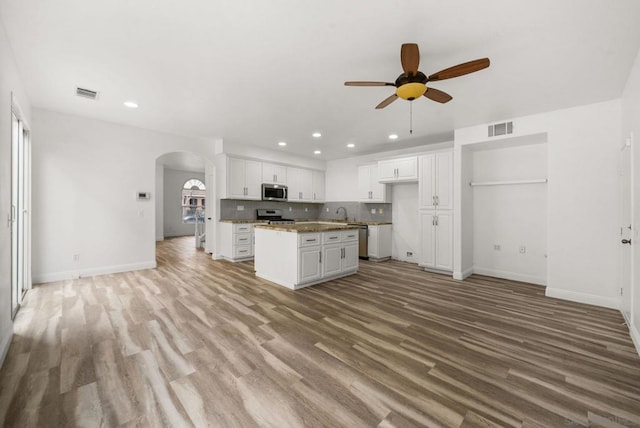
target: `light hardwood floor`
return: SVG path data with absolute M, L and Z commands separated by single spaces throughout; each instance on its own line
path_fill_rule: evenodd
M 329 427 L 496 426 L 556 427 L 640 425 L 640 359 L 637 355 L 618 311 L 546 298 L 543 287 L 477 276 L 463 282 L 423 271 L 415 265 L 400 262 L 362 263 L 359 274 L 294 292 L 254 277 L 253 264 L 212 261 L 209 256 L 192 248 L 193 238 L 168 240 L 158 244 L 158 269 L 40 285 L 29 292 L 15 322 L 15 336 L 0 375 L 0 424 L 7 426 L 221 426 L 325 426 Z

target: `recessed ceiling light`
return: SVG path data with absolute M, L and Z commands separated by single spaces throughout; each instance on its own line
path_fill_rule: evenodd
M 281 146 L 285 146 L 288 144 L 286 143 L 287 142 L 282 141 L 278 142 L 278 145 Z
M 351 143 L 347 144 L 347 147 L 350 148 L 354 148 L 355 146 L 355 144 L 354 143 Z
M 315 138 L 319 138 L 323 135 L 319 132 L 315 132 L 311 135 Z
M 320 150 L 316 150 L 315 149 L 314 154 L 318 155 L 322 153 L 321 152 Z
M 396 134 L 390 134 L 388 138 L 392 140 L 398 139 L 398 135 Z
M 123 103 L 125 107 L 132 108 L 138 108 L 138 104 L 136 102 L 132 101 L 126 101 Z

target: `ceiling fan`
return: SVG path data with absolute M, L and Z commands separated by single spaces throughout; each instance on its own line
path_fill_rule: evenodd
M 457 77 L 481 70 L 490 66 L 490 62 L 488 58 L 479 59 L 467 62 L 450 67 L 428 76 L 418 70 L 420 57 L 418 45 L 414 43 L 406 43 L 401 45 L 401 62 L 404 72 L 396 79 L 395 83 L 385 82 L 355 81 L 349 81 L 345 82 L 345 86 L 391 86 L 396 87 L 396 92 L 377 105 L 375 109 L 381 109 L 389 105 L 399 97 L 411 101 L 422 96 L 441 103 L 445 103 L 453 99 L 450 95 L 442 91 L 427 86 L 428 82 L 438 81 Z

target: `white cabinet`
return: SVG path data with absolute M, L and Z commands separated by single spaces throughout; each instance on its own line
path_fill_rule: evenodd
M 452 246 L 453 234 L 452 215 L 450 211 L 423 211 L 421 214 L 421 225 L 422 243 L 421 260 L 419 265 L 426 268 L 444 271 L 452 271 L 453 267 L 453 251 Z
M 368 225 L 368 258 L 373 261 L 391 258 L 392 236 L 392 225 Z
M 257 200 L 261 199 L 262 163 L 255 161 L 233 158 L 227 158 L 226 169 L 227 167 L 227 177 L 226 198 L 243 199 L 253 199 Z
M 378 178 L 380 182 L 388 183 L 401 182 L 407 182 L 418 181 L 418 169 L 417 156 L 404 158 L 380 161 L 378 162 L 379 174 Z
M 453 209 L 453 152 L 447 151 L 421 156 L 419 160 L 420 168 L 419 191 L 419 205 L 421 209 L 428 209 L 449 210 Z
M 277 184 L 282 185 L 286 185 L 287 181 L 287 170 L 286 166 L 278 165 L 267 163 L 262 163 L 262 183 Z
M 291 167 L 287 167 L 287 171 L 288 199 L 290 201 L 298 201 L 303 202 L 308 201 L 312 201 L 313 186 L 312 181 L 312 171 L 306 169 Z
M 220 239 L 220 250 L 217 256 L 231 261 L 242 261 L 250 259 L 254 256 L 254 223 L 233 223 L 221 222 L 219 227 Z
M 312 247 L 303 247 L 298 250 L 298 261 L 299 265 L 298 274 L 298 282 L 301 283 L 313 282 L 319 280 L 322 274 L 321 269 L 321 263 L 322 253 L 321 246 L 314 246 Z
M 336 276 L 357 269 L 358 265 L 358 236 L 356 231 L 349 232 L 327 232 L 323 233 L 323 241 L 325 244 L 323 247 L 321 264 L 322 266 L 322 277 Z
M 390 202 L 386 184 L 380 184 L 378 177 L 378 165 L 364 165 L 358 167 L 358 199 L 362 202 L 371 202 L 386 203 Z
M 325 202 L 325 173 L 322 171 L 317 171 L 313 170 L 312 173 L 312 202 Z

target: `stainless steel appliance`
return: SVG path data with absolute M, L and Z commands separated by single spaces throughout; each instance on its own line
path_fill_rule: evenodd
M 368 226 L 360 224 L 359 235 L 359 259 L 368 259 Z
M 266 183 L 262 183 L 262 200 L 277 201 L 287 201 L 288 191 L 288 187 L 284 185 L 272 184 Z
M 279 209 L 258 209 L 256 218 L 259 220 L 268 220 L 268 224 L 292 224 L 296 222 L 291 219 L 282 218 L 282 211 Z

